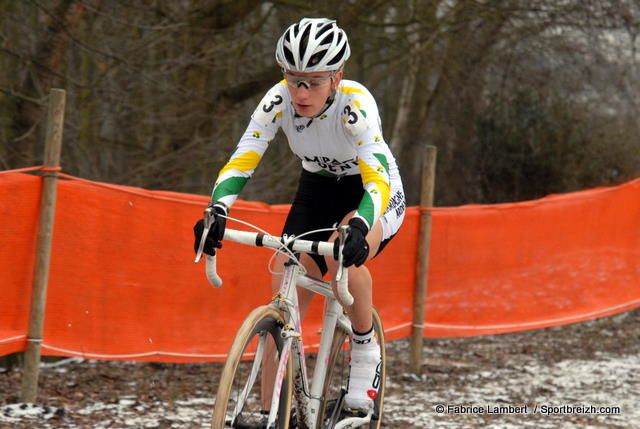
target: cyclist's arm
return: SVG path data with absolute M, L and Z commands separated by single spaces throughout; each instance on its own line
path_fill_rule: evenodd
M 211 198 L 213 202 L 220 202 L 229 207 L 233 204 L 258 165 L 269 144 L 274 137 L 281 123 L 282 113 L 285 107 L 286 86 L 281 82 L 271 89 L 262 100 L 252 115 L 249 125 L 240 140 L 235 151 L 225 166 L 220 170 L 213 189 Z
M 352 138 L 357 151 L 358 163 L 365 191 L 357 209 L 355 216 L 363 220 L 370 230 L 377 220 L 384 214 L 390 199 L 390 181 L 388 159 L 389 150 L 383 138 L 377 108 L 373 99 L 365 95 L 360 95 L 350 100 L 343 110 L 343 123 L 347 132 Z

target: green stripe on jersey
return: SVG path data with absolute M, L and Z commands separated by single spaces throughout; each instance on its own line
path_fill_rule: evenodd
M 241 177 L 231 177 L 226 179 L 214 187 L 214 191 L 212 197 L 212 201 L 217 201 L 222 198 L 231 195 L 238 195 L 245 185 L 249 178 Z
M 389 172 L 389 165 L 386 156 L 382 154 L 376 153 L 372 154 L 375 156 L 384 168 L 386 171 L 388 175 Z
M 361 216 L 366 220 L 368 224 L 370 229 L 373 227 L 374 215 L 375 208 L 374 203 L 369 193 L 365 191 L 365 192 L 357 210 L 357 214 Z

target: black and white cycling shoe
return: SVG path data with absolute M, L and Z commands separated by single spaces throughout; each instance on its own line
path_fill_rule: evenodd
M 377 397 L 381 382 L 381 361 L 380 348 L 376 340 L 374 339 L 366 344 L 360 344 L 352 342 L 348 388 L 347 393 L 344 399 L 346 408 L 353 410 L 362 410 L 366 411 L 373 408 L 374 401 Z

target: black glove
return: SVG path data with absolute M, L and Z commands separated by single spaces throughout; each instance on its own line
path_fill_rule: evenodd
M 343 250 L 343 266 L 348 267 L 355 264 L 356 268 L 360 266 L 366 261 L 369 254 L 369 247 L 365 238 L 368 232 L 368 228 L 364 222 L 358 218 L 351 218 L 348 223 L 350 227 L 350 232 L 345 242 Z M 334 248 L 334 254 L 337 255 L 337 239 Z
M 214 257 L 216 248 L 222 248 L 222 244 L 221 242 L 224 236 L 226 222 L 226 218 L 219 215 L 227 216 L 227 210 L 222 204 L 218 203 L 213 205 L 214 223 L 211 227 L 206 237 L 203 252 Z M 195 240 L 194 241 L 194 251 L 197 253 L 202 235 L 204 230 L 204 219 L 199 219 L 193 227 Z

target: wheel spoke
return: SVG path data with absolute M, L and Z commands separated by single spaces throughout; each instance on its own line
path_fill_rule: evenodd
M 242 324 L 231 347 L 221 377 L 216 397 L 212 421 L 212 429 L 221 429 L 235 427 L 262 427 L 268 418 L 261 411 L 265 408 L 262 394 L 274 389 L 272 377 L 265 373 L 265 366 L 270 357 L 266 355 L 272 351 L 279 360 L 282 355 L 284 342 L 279 332 L 283 323 L 281 313 L 267 305 L 253 310 Z M 285 365 L 282 374 L 281 392 L 276 410 L 276 429 L 284 429 L 288 427 L 292 388 L 292 368 L 290 363 Z
M 259 339 L 257 348 L 249 377 L 237 401 L 230 420 L 234 421 L 243 409 L 246 400 L 255 382 L 262 365 L 262 357 L 264 349 L 264 345 L 267 336 L 265 331 L 259 333 Z

